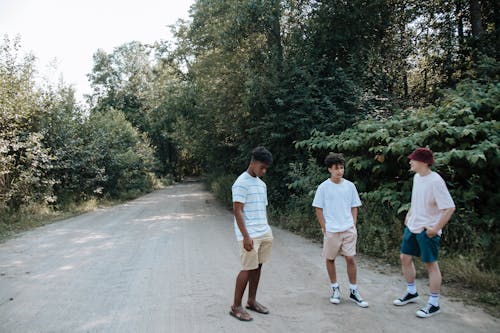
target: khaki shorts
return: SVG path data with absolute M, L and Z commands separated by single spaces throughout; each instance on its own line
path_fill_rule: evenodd
M 357 232 L 356 227 L 352 227 L 345 231 L 332 233 L 327 231 L 324 236 L 323 245 L 323 256 L 327 259 L 332 260 L 336 258 L 339 254 L 345 256 L 355 256 L 356 252 Z
M 239 241 L 240 246 L 241 266 L 241 270 L 253 270 L 258 268 L 259 264 L 261 264 L 269 261 L 271 256 L 271 251 L 273 239 L 272 231 L 260 237 L 253 238 L 253 249 L 250 251 L 245 250 L 243 246 L 243 241 Z

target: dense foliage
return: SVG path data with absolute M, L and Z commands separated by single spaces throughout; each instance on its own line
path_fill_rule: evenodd
M 153 150 L 146 136 L 133 128 L 120 111 L 111 111 L 107 113 L 93 113 L 89 116 L 84 113 L 75 101 L 73 89 L 62 84 L 58 87 L 39 86 L 35 79 L 34 58 L 30 56 L 21 59 L 19 52 L 19 40 L 10 41 L 6 38 L 0 52 L 0 194 L 0 213 L 3 218 L 7 212 L 15 212 L 34 205 L 49 205 L 56 207 L 91 197 L 101 197 L 106 196 L 112 198 L 138 193 L 152 188 L 152 180 L 149 174 L 154 160 Z
M 409 172 L 407 155 L 416 147 L 426 146 L 435 151 L 437 165 L 436 169 L 446 181 L 458 208 L 454 222 L 444 236 L 447 251 L 459 251 L 481 249 L 486 255 L 483 264 L 490 267 L 499 253 L 496 245 L 499 241 L 497 221 L 497 208 L 500 198 L 497 190 L 500 184 L 496 169 L 500 167 L 500 124 L 497 120 L 500 102 L 500 84 L 466 80 L 459 84 L 456 89 L 445 94 L 444 98 L 434 105 L 419 109 L 401 111 L 385 119 L 366 119 L 338 135 L 315 132 L 310 139 L 297 143 L 298 147 L 305 148 L 316 156 L 321 156 L 330 150 L 343 152 L 350 157 L 347 164 L 348 174 L 356 183 L 364 199 L 371 203 L 380 204 L 387 208 L 389 216 L 400 217 L 399 222 L 403 220 L 401 214 L 408 209 L 411 191 L 412 178 Z M 289 187 L 299 193 L 310 194 L 311 185 L 319 182 L 326 176 L 315 173 L 300 172 L 294 174 L 295 180 Z M 373 224 L 369 216 L 364 218 L 367 237 L 372 237 L 371 229 L 380 227 Z M 389 233 L 394 224 L 385 222 L 384 232 Z M 318 164 L 312 158 L 312 166 L 305 166 L 306 171 Z

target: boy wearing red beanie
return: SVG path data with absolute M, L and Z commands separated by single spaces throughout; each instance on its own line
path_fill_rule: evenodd
M 440 237 L 443 229 L 450 219 L 455 209 L 455 205 L 444 181 L 439 174 L 431 170 L 430 166 L 434 164 L 433 152 L 427 148 L 417 148 L 413 153 L 409 155 L 411 170 L 415 172 L 411 201 L 411 206 L 404 221 L 406 226 L 403 237 L 400 256 L 403 274 L 407 283 L 407 291 L 405 295 L 393 301 L 394 306 L 402 306 L 417 301 L 418 295 L 415 281 L 416 273 L 412 258 L 421 256 L 429 277 L 430 296 L 427 306 L 416 312 L 417 317 L 426 318 L 432 316 L 440 312 L 439 297 L 441 282 L 441 273 L 437 262 Z

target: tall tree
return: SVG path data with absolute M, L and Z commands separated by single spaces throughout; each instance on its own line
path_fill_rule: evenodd
M 38 123 L 44 116 L 43 104 L 40 97 L 40 93 L 35 84 L 35 69 L 34 64 L 35 58 L 31 55 L 22 57 L 20 53 L 20 38 L 11 41 L 6 35 L 0 49 L 0 188 L 0 210 L 7 209 L 15 210 L 27 205 L 47 202 L 52 200 L 52 186 L 55 181 L 47 176 L 53 158 L 47 148 L 43 146 L 43 133 Z

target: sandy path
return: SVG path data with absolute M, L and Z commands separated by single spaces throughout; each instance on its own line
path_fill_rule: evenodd
M 239 268 L 238 251 L 233 232 L 231 212 L 221 207 L 200 183 L 186 183 L 155 192 L 123 205 L 96 211 L 27 232 L 0 245 L 0 333 L 57 332 L 172 332 L 178 333 L 205 332 L 370 332 L 500 332 L 500 321 L 486 314 L 482 310 L 443 298 L 442 302 L 443 312 L 433 318 L 421 319 L 415 317 L 416 305 L 397 308 L 391 305 L 392 299 L 401 293 L 403 282 L 400 276 L 380 274 L 360 265 L 358 285 L 371 307 L 364 309 L 344 300 L 339 306 L 328 303 L 329 289 L 319 245 L 274 227 L 275 239 L 272 262 L 264 266 L 258 298 L 272 310 L 270 315 L 254 315 L 254 322 L 241 323 L 228 315 L 234 288 L 234 280 Z M 345 266 L 342 259 L 338 268 L 342 290 L 346 290 Z

